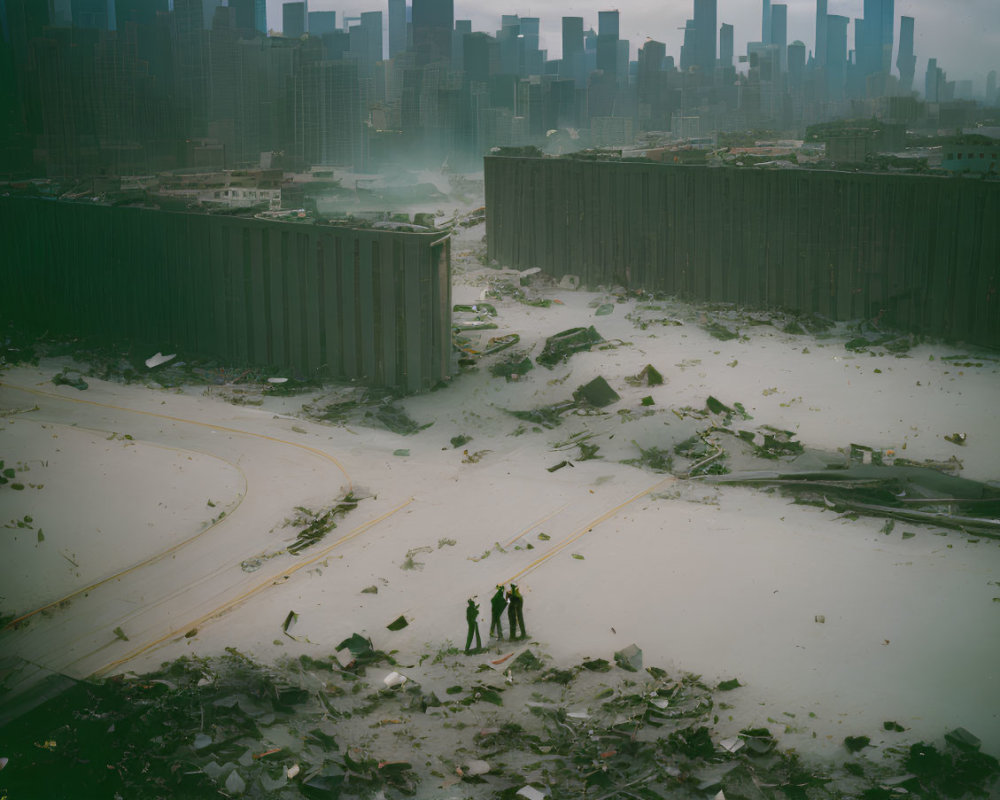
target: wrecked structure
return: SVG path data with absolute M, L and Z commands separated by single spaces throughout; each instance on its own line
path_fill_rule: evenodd
M 235 216 L 167 212 L 153 209 L 10 197 L 0 199 L 0 235 L 5 243 L 5 257 L 0 262 L 0 315 L 17 326 L 58 335 L 101 337 L 217 358 L 224 363 L 289 371 L 299 376 L 356 380 L 372 386 L 412 391 L 426 390 L 448 376 L 451 362 L 450 242 L 446 233 L 390 231 L 314 224 L 314 220 L 274 221 Z
M 488 257 L 515 268 L 538 267 L 557 278 L 572 273 L 588 286 L 615 286 L 672 294 L 682 298 L 817 313 L 838 321 L 868 318 L 894 328 L 987 346 L 1000 346 L 1000 203 L 1000 183 L 919 176 L 796 170 L 733 169 L 651 163 L 494 155 L 485 159 Z

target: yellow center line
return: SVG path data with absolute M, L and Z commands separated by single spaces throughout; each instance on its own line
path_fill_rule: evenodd
M 264 434 L 241 430 L 211 423 L 114 405 L 86 399 L 68 396 L 1 381 L 0 386 L 43 397 L 168 420 L 179 423 L 193 425 L 236 434 L 259 438 L 308 451 L 334 464 L 342 473 L 347 480 L 349 491 L 353 490 L 352 482 L 345 468 L 333 457 L 322 451 L 304 444 L 288 441 Z M 7 623 L 2 630 L 15 628 L 26 619 L 107 583 L 153 563 L 193 542 L 225 521 L 225 517 L 204 530 L 164 551 L 119 572 L 24 614 Z M 201 453 L 221 460 L 237 469 L 244 479 L 244 491 L 237 506 L 245 499 L 248 489 L 247 477 L 241 467 L 212 453 L 185 448 L 189 452 Z M 180 449 L 149 442 L 149 444 L 176 450 Z
M 150 446 L 181 453 L 193 453 L 214 458 L 232 467 L 239 472 L 243 481 L 243 491 L 239 494 L 235 505 L 220 519 L 215 520 L 207 527 L 190 537 L 152 556 L 125 569 L 72 592 L 58 599 L 23 614 L 7 623 L 2 630 L 16 629 L 21 622 L 41 612 L 61 604 L 139 569 L 154 563 L 195 541 L 227 520 L 242 504 L 246 497 L 248 484 L 247 476 L 239 465 L 213 454 L 187 448 L 181 448 L 149 442 L 144 443 Z M 62 427 L 101 433 L 108 432 L 93 428 L 83 428 L 62 423 L 42 423 L 38 420 L 38 424 L 58 424 Z
M 205 624 L 210 620 L 230 610 L 264 589 L 277 585 L 298 571 L 322 559 L 338 546 L 358 536 L 370 528 L 398 512 L 413 502 L 415 498 L 409 498 L 404 502 L 376 518 L 365 523 L 336 541 L 311 558 L 268 578 L 264 581 L 233 599 L 223 604 L 195 620 L 175 629 L 161 637 L 132 651 L 125 656 L 95 671 L 91 677 L 99 677 L 161 644 L 167 640 L 179 636 Z
M 123 407 L 111 404 L 53 393 L 0 381 L 0 386 L 55 399 L 157 418 L 180 423 L 194 425 L 225 432 L 263 439 L 301 449 L 311 453 L 334 464 L 342 472 L 348 483 L 348 490 L 353 492 L 353 487 L 349 474 L 336 458 L 316 448 L 300 443 L 289 441 L 265 434 L 242 430 L 212 423 L 182 418 L 155 412 Z
M 555 516 L 566 508 L 570 504 L 566 503 L 561 507 L 535 522 L 512 539 L 504 547 L 509 547 L 525 535 L 545 522 Z
M 505 581 L 503 583 L 510 583 L 516 581 L 522 576 L 530 572 L 593 529 L 616 514 L 623 508 L 640 499 L 649 495 L 665 483 L 676 480 L 672 475 L 662 480 L 611 509 L 596 519 L 589 523 L 523 568 Z

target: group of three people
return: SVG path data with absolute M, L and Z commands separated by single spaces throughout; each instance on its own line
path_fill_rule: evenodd
M 491 625 L 489 633 L 499 639 L 503 639 L 502 624 L 503 611 L 507 609 L 510 640 L 527 637 L 523 616 L 523 597 L 518 587 L 512 583 L 509 590 L 505 592 L 503 584 L 497 585 L 495 593 L 491 599 Z M 469 654 L 474 637 L 477 651 L 482 648 L 478 622 L 479 607 L 474 598 L 469 598 L 466 612 L 468 631 L 465 652 Z M 521 636 L 516 635 L 519 627 Z

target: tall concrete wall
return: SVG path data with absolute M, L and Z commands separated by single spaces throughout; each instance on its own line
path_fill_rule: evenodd
M 448 375 L 451 358 L 450 244 L 440 233 L 400 233 L 220 216 L 18 198 L 0 198 L 0 316 L 21 325 L 63 334 L 101 335 L 217 357 L 228 364 L 281 368 L 307 375 L 360 380 L 368 384 L 412 391 L 427 389 Z
M 1000 345 L 1000 183 L 904 175 L 883 175 L 789 170 L 774 171 L 495 156 L 485 158 L 488 255 L 503 264 L 519 268 L 538 267 L 551 275 L 578 274 L 586 285 L 617 285 L 665 292 L 688 298 L 820 313 L 837 320 L 877 317 L 898 328 L 989 346 Z

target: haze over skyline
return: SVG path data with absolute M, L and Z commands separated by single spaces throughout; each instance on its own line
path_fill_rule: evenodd
M 921 86 L 928 58 L 936 58 L 951 80 L 972 79 L 975 93 L 983 93 L 986 73 L 1000 69 L 1000 3 L 995 0 L 963 0 L 947 3 L 936 0 L 895 0 L 894 38 L 898 47 L 899 16 L 914 16 L 917 87 Z M 597 29 L 598 11 L 618 8 L 620 12 L 621 36 L 631 41 L 630 60 L 636 60 L 638 48 L 649 38 L 665 43 L 667 54 L 679 58 L 685 21 L 693 16 L 693 0 L 627 0 L 623 2 L 574 2 L 569 5 L 553 0 L 537 0 L 500 6 L 465 0 L 455 0 L 455 19 L 471 19 L 473 29 L 493 34 L 500 26 L 501 14 L 515 14 L 540 18 L 541 46 L 552 60 L 561 57 L 561 17 L 581 16 L 585 27 Z M 733 24 L 736 55 L 746 54 L 746 43 L 761 40 L 761 0 L 718 0 L 718 21 Z M 788 0 L 788 41 L 801 40 L 811 53 L 815 46 L 815 0 Z M 344 14 L 355 16 L 365 11 L 386 11 L 386 0 L 309 0 L 309 11 L 335 10 L 340 26 Z M 829 0 L 828 13 L 850 17 L 849 40 L 853 48 L 853 19 L 863 16 L 863 0 Z M 281 31 L 281 0 L 267 0 L 269 29 Z

